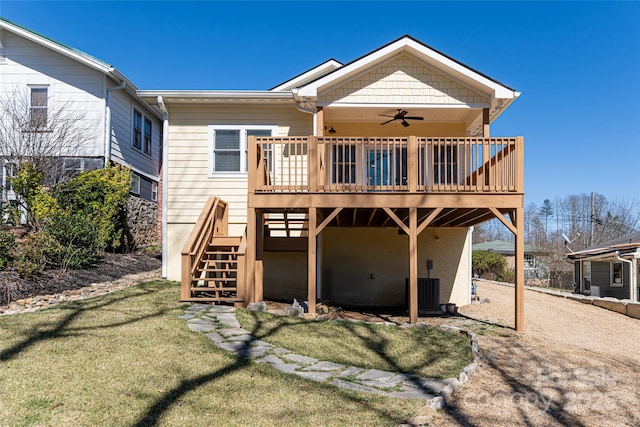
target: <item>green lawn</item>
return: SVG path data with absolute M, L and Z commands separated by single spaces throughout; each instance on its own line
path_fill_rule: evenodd
M 274 425 L 353 426 L 395 425 L 414 414 L 424 402 L 417 400 L 392 399 L 352 392 L 281 373 L 265 365 L 249 363 L 215 347 L 203 334 L 191 333 L 180 316 L 186 305 L 177 303 L 180 287 L 174 282 L 155 281 L 97 298 L 68 304 L 34 313 L 0 317 L 0 426 L 133 426 L 155 425 L 172 426 L 245 426 Z M 335 346 L 334 329 L 324 331 L 329 346 Z M 295 348 L 298 344 L 292 342 L 284 345 L 299 353 L 314 356 L 313 352 Z M 276 339 L 280 334 L 272 333 L 268 340 Z M 421 362 L 408 362 L 408 366 L 417 366 Z M 360 342 L 366 346 L 370 337 Z M 354 344 L 349 344 L 348 353 Z
M 407 373 L 411 373 L 421 377 L 443 379 L 457 376 L 464 367 L 471 362 L 473 358 L 468 338 L 462 334 L 431 328 L 404 328 L 348 321 L 336 321 L 320 322 L 244 310 L 238 310 L 237 317 L 244 329 L 251 331 L 256 337 L 276 345 L 287 348 L 296 353 L 322 360 L 365 368 Z

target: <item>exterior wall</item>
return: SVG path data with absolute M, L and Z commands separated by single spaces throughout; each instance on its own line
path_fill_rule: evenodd
M 387 137 L 405 137 L 409 136 L 432 137 L 465 137 L 467 134 L 464 123 L 431 124 L 412 121 L 410 127 L 405 127 L 399 124 L 389 123 L 383 126 L 378 123 L 336 123 L 334 126 L 336 133 L 328 136 L 358 136 Z
M 596 286 L 600 287 L 600 297 L 611 297 L 621 299 L 628 299 L 630 295 L 629 284 L 629 268 L 627 263 L 623 263 L 623 287 L 611 287 L 611 272 L 613 267 L 610 262 L 591 262 L 591 263 L 592 278 L 591 287 Z
M 168 228 L 167 245 L 168 251 L 167 262 L 169 279 L 180 280 L 180 251 L 208 198 L 212 196 L 219 197 L 229 204 L 229 234 L 239 236 L 244 232 L 246 221 L 247 197 L 247 174 L 209 176 L 209 125 L 254 125 L 277 126 L 276 136 L 295 136 L 312 134 L 312 115 L 298 111 L 293 104 L 255 105 L 250 104 L 234 105 L 227 104 L 214 106 L 184 105 L 169 104 L 168 157 L 168 181 L 167 220 Z M 171 230 L 181 230 L 174 235 Z
M 111 111 L 111 158 L 116 162 L 135 168 L 137 172 L 155 177 L 159 175 L 161 156 L 161 133 L 162 123 L 135 99 L 124 90 L 111 92 L 109 104 Z M 133 114 L 134 108 L 146 117 L 152 121 L 152 143 L 151 156 L 133 147 Z M 115 87 L 115 83 L 109 83 L 109 88 Z
M 339 228 L 329 227 L 322 232 L 323 248 L 318 252 L 323 254 L 319 266 L 322 272 L 321 299 L 327 299 L 336 304 L 358 306 L 372 305 L 394 307 L 405 307 L 405 279 L 408 275 L 408 239 L 406 235 L 399 235 L 396 228 Z M 470 232 L 468 228 L 427 229 L 419 236 L 419 277 L 440 278 L 440 303 L 452 302 L 460 306 L 469 304 L 470 286 Z M 306 252 L 290 253 L 274 253 L 264 252 L 264 289 L 266 298 L 289 299 L 295 297 L 306 297 Z M 427 272 L 427 260 L 433 260 L 434 266 L 431 272 Z
M 374 68 L 365 74 L 354 78 L 318 95 L 318 102 L 323 105 L 340 102 L 345 103 L 369 103 L 440 104 L 459 105 L 489 103 L 489 97 L 445 75 L 405 54 L 401 54 L 393 59 Z
M 90 141 L 70 155 L 85 157 L 97 157 L 104 156 L 104 106 L 105 80 L 104 75 L 64 56 L 4 30 L 4 49 L 7 61 L 0 62 L 0 97 L 12 96 L 18 89 L 24 96 L 28 96 L 27 85 L 44 85 L 48 86 L 49 108 L 59 108 L 68 104 L 70 108 L 84 111 L 84 121 L 78 125 L 91 131 Z

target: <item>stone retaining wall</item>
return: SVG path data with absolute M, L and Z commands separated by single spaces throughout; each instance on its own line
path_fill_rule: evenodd
M 158 231 L 158 204 L 132 195 L 127 202 L 127 226 L 125 239 L 128 249 L 139 248 L 159 243 L 157 229 Z

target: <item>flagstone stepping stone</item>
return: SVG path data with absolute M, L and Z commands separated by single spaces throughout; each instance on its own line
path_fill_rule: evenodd
M 332 362 L 322 361 L 309 366 L 304 368 L 303 367 L 303 371 L 336 371 L 344 369 L 345 367 L 344 365 Z
M 286 354 L 283 354 L 282 357 L 283 357 L 294 362 L 301 363 L 301 364 L 310 365 L 314 364 L 318 362 L 318 360 L 310 357 L 290 353 Z
M 307 379 L 314 381 L 321 382 L 325 382 L 334 375 L 330 372 L 313 372 L 301 370 L 302 371 L 295 371 L 291 373 Z

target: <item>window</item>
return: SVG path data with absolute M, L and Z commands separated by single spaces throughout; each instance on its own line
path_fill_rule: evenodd
M 239 173 L 247 173 L 247 155 L 248 149 L 247 142 L 249 136 L 272 136 L 277 126 L 252 126 L 212 125 L 210 128 L 210 174 Z M 270 164 L 272 153 L 268 151 L 264 153 Z
M 151 199 L 152 201 L 157 202 L 158 198 L 158 183 L 154 182 L 152 182 L 151 187 Z
M 12 190 L 11 179 L 15 177 L 17 173 L 17 166 L 15 163 L 5 162 L 4 165 L 4 188 L 7 192 Z
M 152 143 L 152 121 L 145 117 L 144 120 L 144 150 L 143 150 L 145 154 L 151 155 Z
M 45 87 L 30 87 L 30 114 L 29 118 L 30 122 L 29 124 L 32 129 L 45 129 L 47 126 L 48 104 L 48 89 Z
M 131 177 L 131 185 L 130 192 L 136 195 L 140 195 L 140 178 L 138 175 L 132 174 Z
M 134 109 L 133 128 L 133 147 L 141 151 L 142 141 L 142 114 L 138 111 Z
M 458 180 L 457 165 L 457 146 L 448 146 L 441 145 L 437 146 L 434 146 L 434 184 L 441 184 L 446 185 L 457 184 Z
M 536 259 L 534 255 L 525 253 L 524 256 L 524 267 L 527 268 L 536 268 Z
M 621 263 L 613 263 L 612 266 L 612 271 L 611 286 L 614 287 L 623 287 L 623 264 Z
M 591 286 L 591 262 L 589 261 L 584 261 L 583 264 L 583 292 L 589 292 L 590 294 Z
M 332 176 L 331 182 L 334 184 L 356 184 L 356 145 L 334 145 L 332 152 L 333 159 Z

